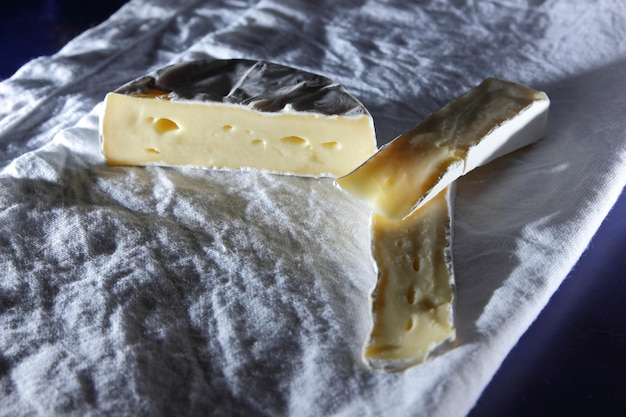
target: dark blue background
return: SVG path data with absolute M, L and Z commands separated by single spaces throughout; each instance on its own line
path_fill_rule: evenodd
M 626 416 L 626 197 L 624 192 L 592 241 L 588 249 L 535 322 L 510 353 L 470 415 L 472 417 L 499 416 Z M 17 0 L 3 3 L 0 7 L 0 80 L 9 77 L 24 63 L 37 56 L 53 54 L 76 35 L 104 20 L 126 1 L 110 0 L 95 2 L 84 0 Z

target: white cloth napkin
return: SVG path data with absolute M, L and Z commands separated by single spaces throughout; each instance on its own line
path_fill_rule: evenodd
M 626 5 L 622 2 L 430 2 L 423 4 L 401 1 L 199 1 L 133 0 L 106 22 L 76 38 L 55 56 L 34 60 L 0 85 L 0 415 L 87 415 L 462 416 L 469 411 L 512 346 L 532 322 L 575 263 L 626 184 Z M 161 65 L 199 57 L 264 59 L 327 75 L 341 83 L 372 111 L 381 145 L 486 78 L 494 76 L 547 91 L 553 102 L 546 138 L 477 170 L 458 180 L 454 250 L 457 285 L 458 348 L 432 361 L 397 374 L 368 370 L 359 359 L 371 325 L 369 296 L 376 279 L 370 253 L 367 207 L 336 189 L 330 181 L 255 173 L 166 168 L 108 167 L 99 153 L 97 125 L 104 93 Z

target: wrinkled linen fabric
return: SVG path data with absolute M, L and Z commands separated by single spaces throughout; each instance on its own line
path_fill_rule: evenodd
M 0 415 L 5 416 L 238 416 L 462 416 L 467 414 L 507 354 L 575 264 L 624 187 L 626 179 L 626 5 L 619 1 L 454 1 L 200 1 L 132 0 L 105 22 L 73 40 L 56 55 L 33 60 L 0 85 Z M 381 146 L 486 77 L 498 77 L 546 91 L 553 101 L 546 135 L 541 141 L 477 169 L 458 181 L 454 234 L 458 347 L 428 363 L 397 373 L 368 370 L 361 362 L 361 352 L 371 325 L 369 298 L 377 280 L 369 242 L 369 212 L 365 205 L 338 190 L 330 181 L 247 172 L 233 172 L 177 168 L 108 167 L 99 151 L 98 120 L 105 92 L 168 63 L 206 57 L 263 59 L 316 72 L 340 82 L 372 111 Z

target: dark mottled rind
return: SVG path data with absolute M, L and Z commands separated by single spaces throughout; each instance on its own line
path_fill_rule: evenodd
M 117 89 L 116 94 L 159 96 L 174 101 L 200 101 L 217 102 L 244 105 L 259 111 L 274 112 L 293 110 L 303 112 L 312 112 L 328 115 L 365 115 L 369 114 L 363 105 L 349 94 L 342 86 L 323 76 L 273 63 L 240 59 L 229 60 L 202 60 L 186 62 L 165 67 L 130 82 Z

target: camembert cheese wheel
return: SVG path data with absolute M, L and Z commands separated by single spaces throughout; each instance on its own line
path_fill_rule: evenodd
M 277 173 L 316 177 L 345 175 L 361 164 L 377 150 L 373 120 L 364 106 L 341 86 L 325 77 L 308 72 L 268 62 L 233 59 L 192 61 L 166 67 L 130 82 L 106 96 L 100 128 L 101 146 L 106 160 L 113 165 L 151 165 L 184 166 L 225 169 L 256 169 Z

